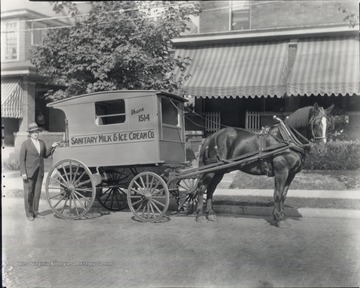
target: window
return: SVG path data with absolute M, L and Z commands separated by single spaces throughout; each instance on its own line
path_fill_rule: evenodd
M 181 109 L 178 107 L 178 103 L 170 99 L 164 98 L 162 98 L 162 123 L 165 124 L 176 126 L 179 126 L 180 124 L 179 118 L 180 114 L 178 113 L 178 109 Z
M 231 21 L 230 26 L 230 30 L 246 30 L 250 29 L 250 10 L 249 1 L 237 1 L 231 0 L 230 3 L 230 8 L 231 18 L 230 16 Z
M 200 15 L 200 33 L 219 32 L 224 32 L 242 30 L 246 30 L 250 29 L 250 5 L 249 0 L 231 0 L 227 1 L 205 1 L 201 2 L 202 7 L 202 11 Z
M 200 4 L 203 11 L 200 15 L 199 25 L 200 33 L 217 32 L 223 32 L 229 30 L 229 1 L 201 1 Z
M 47 25 L 43 23 L 39 22 L 32 22 L 31 25 L 31 31 L 32 29 L 31 38 L 31 45 L 41 45 L 46 34 L 46 31 Z
M 106 125 L 113 124 L 124 123 L 126 119 L 125 108 L 125 101 L 122 99 L 118 100 L 116 100 L 97 102 L 95 104 L 95 123 L 98 125 Z
M 18 23 L 16 22 L 7 22 L 3 24 L 2 25 L 2 56 L 2 60 L 7 60 L 9 61 L 14 60 L 18 60 L 18 39 Z

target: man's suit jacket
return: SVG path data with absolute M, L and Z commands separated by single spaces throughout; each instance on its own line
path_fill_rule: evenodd
M 20 171 L 21 175 L 26 174 L 28 178 L 31 178 L 38 169 L 40 169 L 39 171 L 42 176 L 44 175 L 44 158 L 48 158 L 51 154 L 52 148 L 47 151 L 46 146 L 44 141 L 39 140 L 40 146 L 40 155 L 38 152 L 34 144 L 30 138 L 25 141 L 22 144 L 20 152 Z

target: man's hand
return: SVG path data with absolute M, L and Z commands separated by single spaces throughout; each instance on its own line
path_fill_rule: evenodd
M 60 145 L 60 142 L 54 142 L 52 145 L 53 149 L 54 148 Z
M 22 177 L 23 181 L 27 181 L 28 179 L 27 175 L 25 174 L 23 174 Z

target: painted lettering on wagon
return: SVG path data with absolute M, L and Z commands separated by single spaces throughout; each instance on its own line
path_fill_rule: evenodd
M 133 131 L 121 132 L 101 134 L 88 136 L 71 136 L 70 139 L 71 146 L 80 146 L 97 144 L 116 143 L 132 142 L 141 141 L 152 141 L 155 137 L 154 130 L 149 130 L 145 131 Z

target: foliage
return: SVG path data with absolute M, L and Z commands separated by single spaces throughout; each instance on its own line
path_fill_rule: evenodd
M 7 159 L 3 161 L 3 170 L 7 171 L 9 170 L 13 170 L 15 171 L 20 170 L 20 163 L 18 155 L 17 155 L 14 153 L 11 153 Z
M 329 118 L 329 123 L 328 138 L 334 141 L 340 140 L 341 141 L 352 140 L 348 134 L 349 122 L 349 116 L 341 109 L 335 108 L 332 112 L 332 114 Z
M 343 5 L 345 4 L 343 3 L 337 3 L 337 6 L 338 10 L 344 14 L 345 14 L 343 21 L 349 23 L 349 26 L 353 28 L 357 25 L 359 24 L 359 16 L 355 11 L 353 12 L 349 11 L 349 9 Z
M 191 15 L 197 15 L 199 11 L 198 5 L 173 1 L 92 1 L 90 12 L 85 16 L 80 13 L 75 3 L 64 1 L 54 3 L 53 9 L 57 12 L 66 11 L 71 17 L 72 24 L 67 28 L 49 30 L 41 46 L 37 47 L 34 53 L 32 62 L 40 74 L 54 81 L 59 85 L 66 87 L 65 91 L 49 92 L 49 99 L 56 100 L 76 95 L 99 91 L 129 89 L 149 89 L 175 91 L 186 77 L 186 67 L 191 63 L 189 58 L 175 58 L 171 56 L 171 40 L 187 30 Z M 154 12 L 160 13 L 158 17 L 154 17 Z M 160 6 L 156 12 L 155 6 Z
M 360 168 L 360 141 L 329 141 L 326 145 L 326 152 L 324 153 L 320 152 L 315 144 L 311 146 L 311 148 L 308 154 L 304 165 L 304 169 L 315 170 L 355 170 Z

